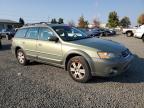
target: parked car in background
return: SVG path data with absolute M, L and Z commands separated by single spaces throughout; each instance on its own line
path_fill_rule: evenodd
M 92 38 L 79 30 L 77 28 L 68 26 L 67 25 L 53 24 L 35 24 L 37 25 L 23 27 L 19 29 L 13 39 L 12 44 L 12 51 L 15 56 L 20 64 L 22 65 L 26 65 L 27 64 L 29 60 L 34 60 L 48 63 L 57 66 L 64 68 L 68 71 L 70 75 L 75 81 L 82 82 L 87 82 L 93 76 L 101 76 L 105 77 L 114 76 L 119 74 L 127 70 L 129 67 L 133 58 L 133 56 L 131 52 L 125 47 L 123 45 L 113 41 L 96 38 Z
M 0 32 L 0 38 L 2 39 L 3 38 L 7 38 L 9 40 L 14 37 L 15 33 L 16 33 L 15 29 L 8 30 L 4 29 Z
M 119 31 L 120 32 L 121 31 L 121 27 L 116 27 L 112 29 L 116 30 L 114 31 Z
M 101 34 L 102 33 L 97 30 L 94 30 L 88 29 L 88 33 L 90 36 L 99 38 Z
M 104 31 L 99 28 L 92 28 L 94 29 L 89 29 L 89 31 L 95 33 L 99 34 L 99 36 L 104 36 Z
M 86 33 L 87 34 L 88 33 L 88 29 L 84 28 L 76 28 L 78 29 L 82 32 Z
M 123 34 L 127 34 L 125 35 L 129 37 L 134 35 L 136 31 L 137 27 L 132 27 L 134 28 L 123 28 L 122 31 Z
M 90 36 L 92 37 L 96 37 L 99 38 L 101 36 L 109 36 L 116 35 L 116 31 L 112 29 L 99 28 L 95 28 L 89 29 L 77 28 L 80 30 L 84 32 Z
M 95 28 L 93 29 L 92 30 L 92 31 L 96 31 L 99 32 L 100 36 L 109 36 L 116 35 L 116 31 L 108 29 L 102 28 Z
M 135 31 L 134 37 L 141 38 L 144 42 L 144 25 L 141 25 L 138 29 L 137 27 L 136 33 Z
M 105 34 L 103 35 L 105 36 L 109 36 L 116 35 L 116 31 L 112 29 L 106 29 L 102 28 L 104 29 L 100 29 L 103 30 Z
M 89 29 L 77 28 L 80 30 L 88 35 L 88 36 L 95 37 L 99 38 L 100 36 L 100 32 L 98 31 L 91 31 L 91 29 Z

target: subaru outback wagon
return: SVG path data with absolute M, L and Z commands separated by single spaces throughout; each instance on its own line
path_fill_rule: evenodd
M 12 42 L 12 51 L 15 55 L 18 61 L 21 65 L 26 65 L 30 60 L 34 60 L 47 63 L 53 65 L 64 68 L 65 70 L 69 72 L 70 76 L 76 81 L 81 82 L 87 82 L 93 76 L 100 76 L 105 77 L 114 76 L 119 74 L 127 70 L 133 58 L 133 56 L 129 50 L 121 44 L 108 40 L 93 38 L 86 35 L 86 34 L 79 30 L 74 27 L 66 26 L 68 25 L 50 24 L 34 24 L 32 25 L 23 27 L 18 30 Z

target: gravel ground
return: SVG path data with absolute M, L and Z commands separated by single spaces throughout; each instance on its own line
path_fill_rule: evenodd
M 33 62 L 29 64 L 31 65 L 26 66 L 22 66 L 17 63 L 16 59 L 12 56 L 10 48 L 10 41 L 2 40 L 3 47 L 0 51 L 0 108 L 97 108 L 95 107 L 104 108 L 144 108 L 144 47 L 143 49 L 144 44 L 141 40 L 131 37 L 126 37 L 122 35 L 112 37 L 105 37 L 106 39 L 110 39 L 122 43 L 132 51 L 135 57 L 129 70 L 121 75 L 113 78 L 105 78 L 93 77 L 93 79 L 87 83 L 84 84 L 78 83 L 72 80 L 67 72 L 60 68 L 55 67 L 44 64 Z

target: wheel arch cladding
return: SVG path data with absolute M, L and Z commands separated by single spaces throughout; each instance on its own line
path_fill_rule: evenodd
M 15 55 L 17 55 L 17 51 L 22 48 L 18 46 L 15 48 Z
M 63 62 L 64 60 L 63 64 L 65 65 L 65 70 L 67 70 L 67 65 L 69 60 L 74 57 L 76 56 L 80 56 L 84 57 L 84 58 L 88 64 L 89 68 L 90 68 L 91 72 L 93 72 L 92 65 L 93 65 L 92 60 L 88 54 L 87 53 L 80 50 L 73 50 L 69 51 L 69 52 L 65 54 L 64 58 Z

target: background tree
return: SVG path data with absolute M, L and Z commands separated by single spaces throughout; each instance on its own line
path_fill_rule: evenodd
M 68 22 L 68 25 L 72 27 L 76 26 L 75 25 L 75 22 L 72 20 Z
M 129 17 L 126 17 L 125 15 L 125 17 L 121 19 L 120 24 L 122 27 L 126 28 L 130 27 L 128 26 L 131 25 L 131 23 Z
M 139 25 L 140 23 L 140 25 L 144 24 L 144 13 L 139 16 L 137 21 Z
M 63 24 L 64 22 L 65 21 L 61 18 L 59 18 L 58 23 L 59 24 Z
M 54 17 L 51 21 L 52 24 L 57 24 L 57 21 Z
M 53 18 L 51 21 L 52 25 L 54 22 Z
M 19 18 L 19 23 L 23 26 L 25 23 L 23 18 Z
M 88 28 L 89 22 L 87 21 L 85 21 L 85 27 L 83 28 Z
M 79 19 L 78 26 L 79 27 L 81 28 L 85 28 L 85 21 L 83 16 L 82 15 Z
M 100 21 L 99 21 L 95 18 L 93 21 L 94 28 L 95 27 L 100 27 Z
M 119 18 L 117 14 L 117 12 L 113 11 L 114 12 L 110 12 L 108 18 L 108 26 L 112 28 L 119 26 Z
M 79 29 L 80 28 L 84 28 L 88 27 L 88 21 L 85 21 L 84 17 L 82 15 L 79 19 L 78 24 Z
M 137 23 L 141 25 L 140 16 L 137 18 Z

